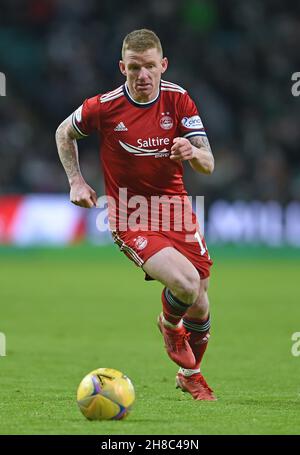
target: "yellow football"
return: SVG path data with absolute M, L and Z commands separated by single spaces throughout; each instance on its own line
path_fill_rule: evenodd
M 117 420 L 122 419 L 127 416 L 131 409 L 135 399 L 135 393 L 133 385 L 130 379 L 120 371 L 109 368 L 99 368 L 92 371 L 83 378 L 79 385 L 77 392 L 77 403 L 83 415 L 90 420 L 108 420 L 112 419 Z

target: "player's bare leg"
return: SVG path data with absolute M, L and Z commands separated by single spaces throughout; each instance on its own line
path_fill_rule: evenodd
M 197 300 L 199 294 L 200 282 L 199 274 L 191 262 L 175 249 L 171 247 L 166 247 L 147 260 L 143 266 L 144 271 L 154 279 L 159 281 L 165 286 L 162 293 L 163 312 L 159 317 L 158 324 L 164 338 L 167 352 L 170 358 L 180 366 L 186 368 L 193 368 L 195 364 L 195 358 L 188 341 L 189 336 L 182 323 L 182 317 L 187 311 Z
M 200 278 L 196 269 L 190 261 L 178 251 L 174 248 L 170 247 L 166 247 L 148 259 L 143 265 L 143 270 L 154 279 L 161 282 L 165 286 L 170 289 L 173 295 L 184 303 L 187 309 L 195 303 L 199 295 L 200 283 Z

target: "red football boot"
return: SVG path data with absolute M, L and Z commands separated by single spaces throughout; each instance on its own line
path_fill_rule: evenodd
M 201 373 L 196 373 L 189 376 L 185 376 L 181 373 L 176 374 L 176 388 L 180 388 L 183 392 L 187 392 L 191 394 L 195 400 L 200 400 L 213 401 L 217 400 L 213 393 L 212 389 L 209 387 Z
M 169 328 L 164 325 L 162 319 L 163 314 L 161 313 L 158 319 L 158 326 L 164 338 L 166 351 L 171 359 L 176 363 L 183 368 L 189 369 L 194 368 L 196 361 L 194 355 L 190 346 L 188 342 L 189 337 L 189 333 L 187 333 L 183 326 L 176 328 Z

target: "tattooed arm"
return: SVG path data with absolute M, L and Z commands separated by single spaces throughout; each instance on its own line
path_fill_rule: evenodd
M 195 171 L 200 172 L 206 174 L 212 174 L 214 167 L 214 159 L 209 143 L 208 139 L 204 136 L 194 136 L 188 139 L 180 137 L 174 139 L 170 157 L 174 161 L 178 160 L 182 161 L 188 159 L 190 164 Z
M 193 147 L 193 158 L 189 162 L 192 168 L 196 171 L 206 174 L 212 174 L 214 170 L 214 159 L 209 142 L 206 136 L 193 136 L 189 140 Z
M 77 139 L 81 138 L 72 125 L 71 116 L 70 116 L 60 124 L 56 131 L 56 141 L 59 157 L 68 178 L 70 186 L 70 201 L 76 205 L 83 207 L 89 208 L 97 204 L 97 197 L 96 193 L 85 181 L 81 173 L 79 164 L 78 153 Z

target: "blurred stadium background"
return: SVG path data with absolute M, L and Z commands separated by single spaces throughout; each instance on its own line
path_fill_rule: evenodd
M 292 333 L 299 332 L 300 188 L 300 97 L 291 96 L 292 74 L 300 70 L 300 3 L 295 1 L 179 0 L 126 1 L 70 0 L 2 0 L 0 15 L 0 71 L 6 75 L 6 96 L 0 96 L 0 270 L 1 331 L 7 336 L 7 357 L 1 358 L 0 433 L 190 434 L 225 433 L 299 433 L 299 359 L 291 355 Z M 123 81 L 118 69 L 122 38 L 131 30 L 144 27 L 152 28 L 158 33 L 170 63 L 166 78 L 185 87 L 195 100 L 208 133 L 216 161 L 215 173 L 208 177 L 194 173 L 186 166 L 185 181 L 190 195 L 205 195 L 205 233 L 214 262 L 210 292 L 213 322 L 212 336 L 204 364 L 204 373 L 220 398 L 214 407 L 201 403 L 203 411 L 196 412 L 193 401 L 173 390 L 175 366 L 167 359 L 154 323 L 160 307 L 158 283 L 145 284 L 140 272 L 112 246 L 109 233 L 100 233 L 96 226 L 97 209 L 85 210 L 69 203 L 67 180 L 57 154 L 54 137 L 58 124 L 79 106 L 85 98 L 113 88 Z M 75 396 L 76 386 L 87 372 L 101 366 L 111 366 L 125 372 L 134 380 L 138 398 L 132 418 L 120 425 L 108 422 L 98 427 L 82 420 L 76 407 Z M 100 195 L 104 193 L 96 138 L 90 137 L 79 142 L 81 167 L 86 180 Z
M 117 66 L 122 39 L 130 30 L 146 26 L 155 30 L 161 38 L 165 53 L 171 62 L 166 78 L 184 86 L 196 101 L 207 130 L 216 159 L 215 175 L 209 177 L 199 176 L 186 167 L 186 182 L 190 195 L 205 195 L 206 213 L 206 234 L 209 242 L 260 243 L 300 247 L 300 127 L 300 100 L 291 94 L 291 76 L 300 67 L 298 47 L 300 36 L 299 17 L 300 9 L 299 2 L 274 0 L 252 2 L 191 0 L 184 1 L 156 0 L 142 5 L 138 2 L 81 0 L 16 0 L 1 2 L 0 31 L 0 69 L 7 78 L 7 97 L 0 97 L 0 242 L 22 244 L 71 242 L 85 237 L 95 242 L 109 241 L 109 236 L 101 236 L 95 229 L 96 211 L 88 211 L 67 205 L 68 184 L 56 152 L 54 133 L 58 124 L 88 97 L 114 87 L 123 80 Z M 85 179 L 103 195 L 96 138 L 80 141 L 80 158 Z

